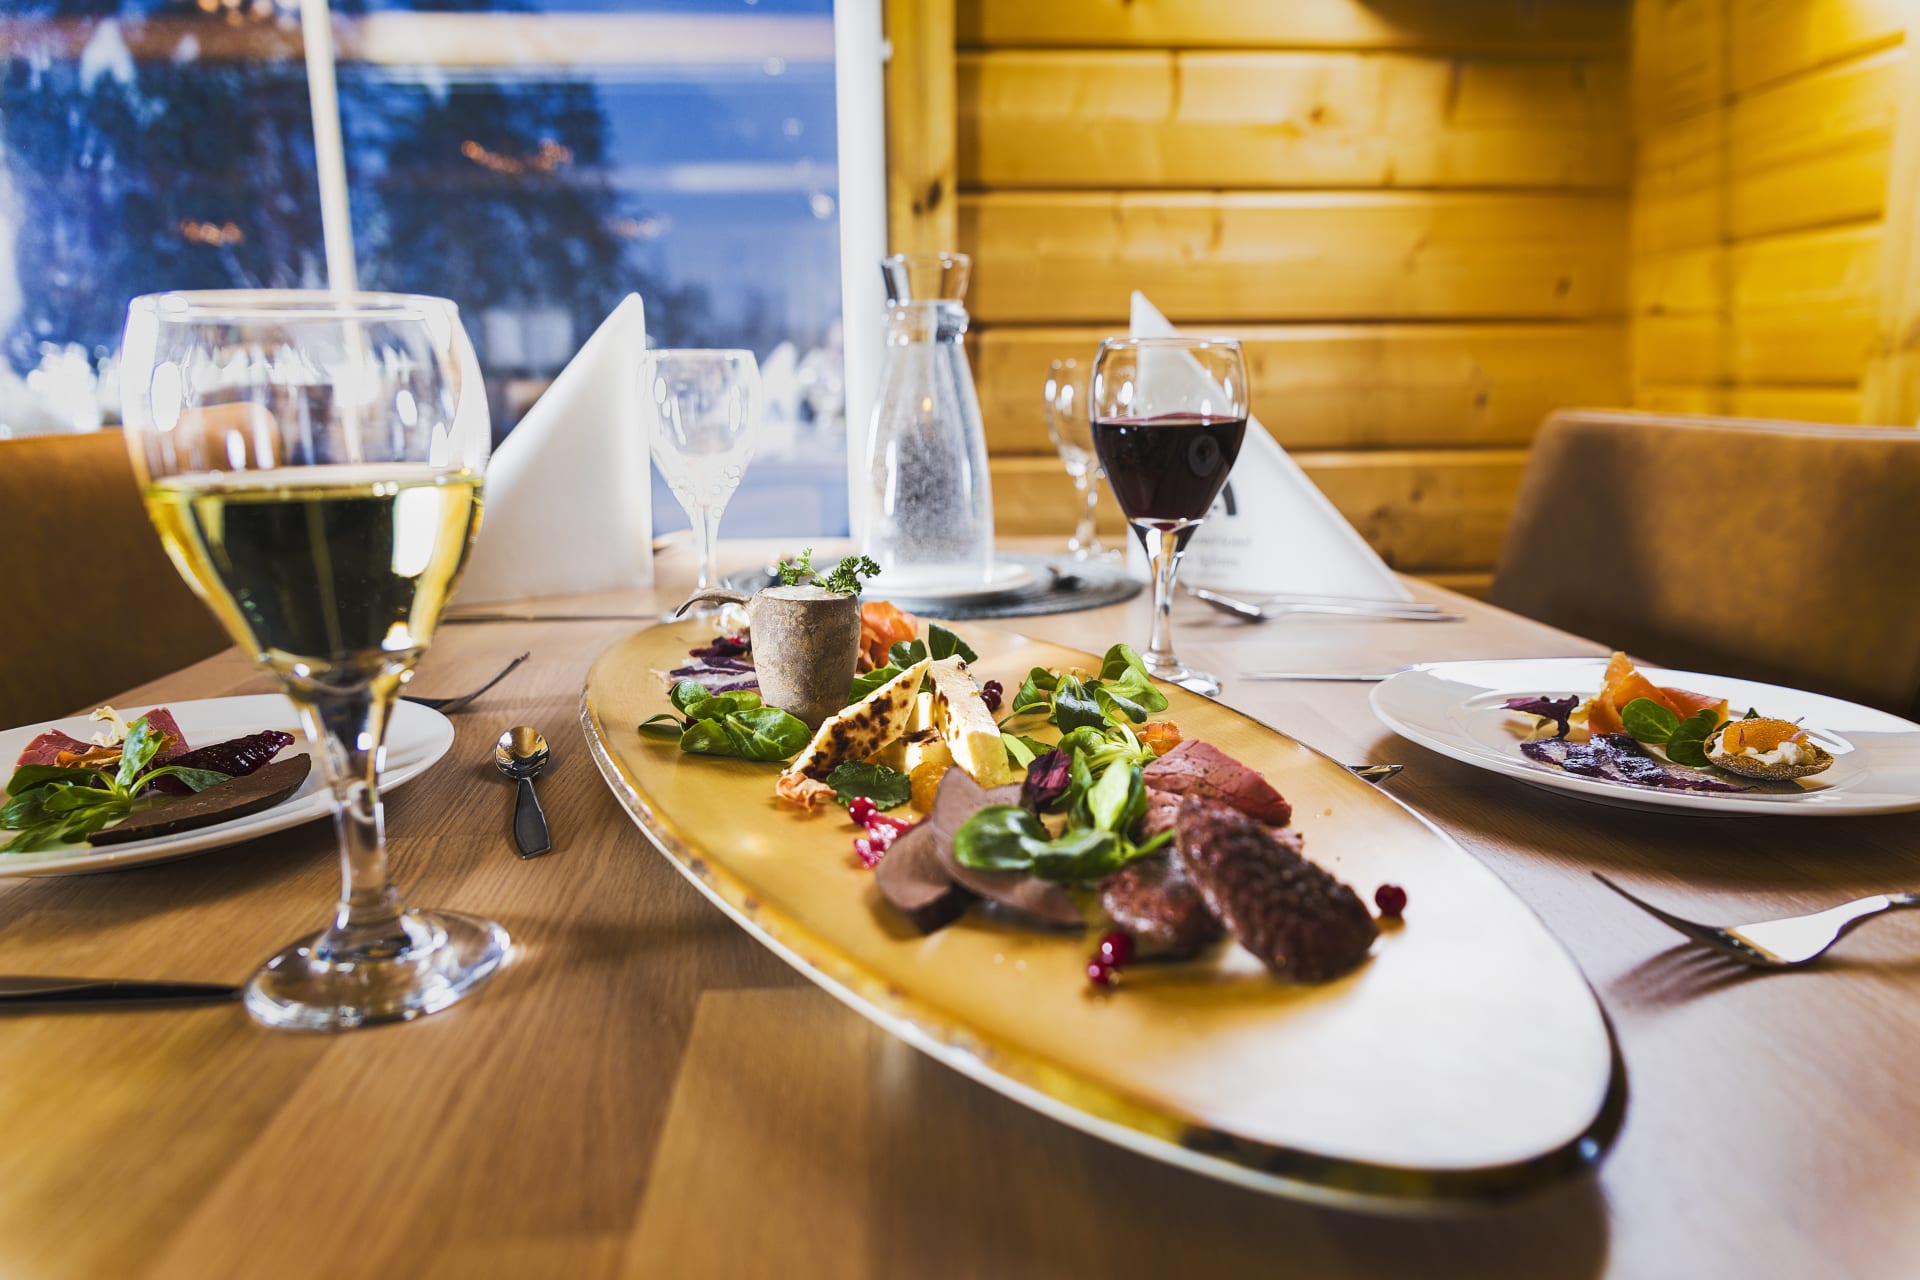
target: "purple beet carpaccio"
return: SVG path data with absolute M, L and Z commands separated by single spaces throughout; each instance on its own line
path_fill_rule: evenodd
M 279 752 L 296 741 L 292 734 L 276 730 L 265 731 L 201 747 L 168 761 L 169 765 L 218 772 L 233 777 L 249 775 L 269 764 Z M 184 797 L 193 791 L 180 777 L 168 775 L 154 781 L 154 790 Z

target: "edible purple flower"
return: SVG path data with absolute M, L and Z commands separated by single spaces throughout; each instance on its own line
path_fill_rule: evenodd
M 1564 738 L 1569 731 L 1571 714 L 1578 707 L 1580 700 L 1575 694 L 1557 699 L 1540 696 L 1509 699 L 1504 705 L 1509 710 L 1533 715 L 1552 720 L 1557 724 L 1556 738 Z

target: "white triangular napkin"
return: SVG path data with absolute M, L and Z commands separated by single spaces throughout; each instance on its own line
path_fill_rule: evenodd
M 457 598 L 463 604 L 499 602 L 570 593 L 649 585 L 652 581 L 650 458 L 639 415 L 637 369 L 646 344 L 643 303 L 632 293 L 606 319 L 494 453 L 486 477 L 482 526 Z
M 1190 543 L 1180 568 L 1180 582 L 1253 597 L 1286 593 L 1410 600 L 1411 593 L 1262 425 L 1250 415 L 1244 443 L 1225 490 Z M 1136 337 L 1169 336 L 1179 333 L 1141 292 L 1132 293 L 1131 334 Z M 1147 573 L 1147 560 L 1137 538 L 1128 538 L 1129 565 L 1142 577 Z

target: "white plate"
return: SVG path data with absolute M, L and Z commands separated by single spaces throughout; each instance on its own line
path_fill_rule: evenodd
M 1655 667 L 1639 668 L 1654 683 L 1727 698 L 1736 714 L 1751 706 L 1769 717 L 1801 721 L 1811 736 L 1836 757 L 1829 771 L 1800 780 L 1792 792 L 1700 793 L 1657 789 L 1584 777 L 1527 759 L 1511 726 L 1525 722 L 1502 705 L 1509 697 L 1593 695 L 1601 688 L 1607 658 L 1565 658 L 1476 661 L 1421 665 L 1398 674 L 1375 688 L 1369 701 L 1378 719 L 1401 736 L 1446 756 L 1536 785 L 1606 804 L 1727 816 L 1855 816 L 1920 810 L 1920 726 L 1891 714 L 1830 697 L 1747 680 Z
M 317 767 L 291 798 L 262 812 L 182 833 L 103 847 L 12 855 L 0 850 L 0 878 L 74 874 L 118 869 L 169 860 L 268 834 L 331 815 L 331 806 Z M 278 758 L 311 753 L 293 705 L 285 696 L 270 694 L 154 704 L 169 708 L 190 746 L 195 748 L 275 728 L 293 734 L 296 740 Z M 454 728 L 445 715 L 414 703 L 399 702 L 389 726 L 382 789 L 388 791 L 410 780 L 443 757 L 454 742 Z M 58 730 L 85 741 L 103 726 L 85 717 L 74 717 L 0 732 L 0 769 L 11 775 L 13 763 L 29 741 L 45 731 Z M 153 708 L 124 707 L 119 710 L 130 722 Z
M 930 582 L 898 586 L 890 590 L 883 580 L 876 580 L 867 593 L 875 598 L 895 600 L 954 602 L 978 599 L 1022 591 L 1034 585 L 1036 579 L 1032 570 L 1020 563 L 996 562 L 986 581 L 959 584 Z

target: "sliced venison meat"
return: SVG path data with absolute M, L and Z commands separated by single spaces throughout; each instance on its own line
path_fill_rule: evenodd
M 1144 782 L 1150 790 L 1182 796 L 1196 796 L 1229 805 L 1257 821 L 1274 826 L 1285 826 L 1291 818 L 1291 806 L 1260 774 L 1204 741 L 1187 739 L 1144 769 Z
M 952 879 L 938 854 L 937 845 L 944 836 L 930 823 L 922 820 L 896 838 L 873 871 L 882 895 L 922 933 L 932 933 L 959 918 L 978 896 Z M 943 838 L 951 841 L 950 833 Z
M 1101 904 L 1116 923 L 1128 931 L 1146 956 L 1168 960 L 1192 958 L 1221 937 L 1224 930 L 1179 862 L 1168 852 L 1160 852 L 1137 860 L 1100 882 Z
M 1236 939 L 1274 972 L 1303 982 L 1323 982 L 1347 973 L 1363 961 L 1378 931 L 1372 916 L 1353 890 L 1282 842 L 1275 833 L 1235 808 L 1190 795 L 1181 805 L 1175 824 L 1176 855 L 1208 906 Z
M 953 833 L 979 810 L 991 804 L 1017 804 L 1020 792 L 1018 784 L 987 790 L 959 768 L 946 772 L 928 816 L 896 840 L 875 871 L 883 894 L 917 926 L 928 932 L 948 924 L 977 897 L 985 897 L 1039 926 L 1084 928 L 1084 919 L 1071 893 L 1065 888 L 1019 872 L 985 872 L 959 864 L 953 853 Z M 965 892 L 957 901 L 940 897 L 925 862 L 930 853 L 948 880 Z M 900 856 L 905 844 L 908 859 L 889 876 L 886 866 Z

